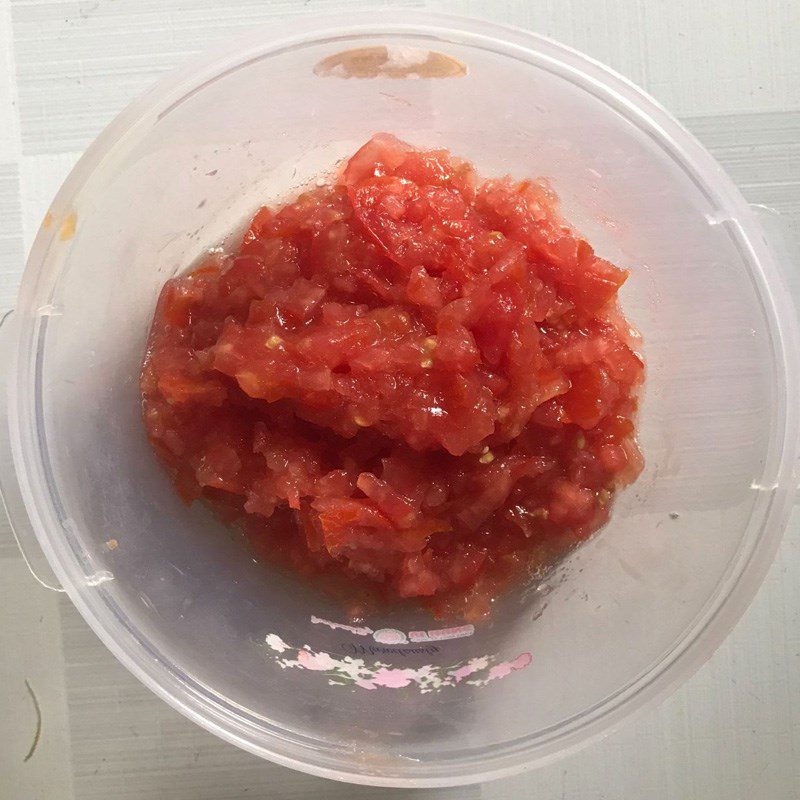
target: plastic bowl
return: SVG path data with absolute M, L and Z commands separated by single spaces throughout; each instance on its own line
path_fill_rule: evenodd
M 122 113 L 87 151 L 58 194 L 32 248 L 13 323 L 3 328 L 10 351 L 8 422 L 18 485 L 4 476 L 6 500 L 20 537 L 32 530 L 54 573 L 90 626 L 130 671 L 182 713 L 223 738 L 273 761 L 327 777 L 376 785 L 431 786 L 483 781 L 552 760 L 602 734 L 648 703 L 665 696 L 710 656 L 751 600 L 773 558 L 793 496 L 798 438 L 798 343 L 793 310 L 756 216 L 708 153 L 670 116 L 628 82 L 576 52 L 534 35 L 486 23 L 403 10 L 293 21 L 290 31 L 269 30 L 166 79 Z M 550 178 L 566 211 L 601 254 L 632 270 L 622 298 L 627 313 L 644 334 L 648 376 L 640 423 L 647 471 L 620 499 L 608 527 L 571 556 L 547 585 L 524 587 L 501 600 L 485 625 L 448 628 L 420 613 L 394 612 L 348 627 L 339 606 L 300 581 L 269 572 L 202 509 L 183 506 L 150 451 L 142 428 L 137 382 L 148 325 L 161 284 L 238 227 L 260 203 L 284 199 L 382 129 L 422 146 L 443 146 L 474 161 L 483 173 Z M 343 51 L 384 45 L 392 77 L 352 78 L 337 58 L 315 72 L 315 65 Z M 464 65 L 449 77 L 412 77 L 421 62 Z M 426 61 L 429 50 L 456 60 Z M 370 56 L 351 63 L 370 72 Z

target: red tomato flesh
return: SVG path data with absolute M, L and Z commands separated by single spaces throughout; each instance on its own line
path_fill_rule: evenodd
M 645 369 L 616 298 L 627 273 L 604 260 L 559 217 L 555 193 L 542 181 L 480 180 L 471 165 L 443 151 L 419 151 L 389 135 L 379 133 L 351 158 L 337 183 L 310 190 L 282 208 L 258 210 L 237 251 L 165 283 L 156 311 L 141 379 L 144 420 L 151 443 L 186 502 L 204 498 L 228 519 L 240 522 L 260 554 L 307 575 L 337 575 L 389 598 L 418 598 L 437 615 L 475 619 L 487 614 L 491 599 L 513 580 L 548 565 L 607 521 L 614 492 L 636 478 L 643 464 L 635 440 L 636 395 Z

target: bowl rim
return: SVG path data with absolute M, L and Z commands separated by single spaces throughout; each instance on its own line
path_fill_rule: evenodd
M 536 735 L 492 746 L 480 755 L 418 765 L 404 761 L 372 773 L 353 766 L 351 751 L 345 763 L 315 740 L 263 725 L 240 710 L 215 700 L 204 687 L 182 672 L 136 631 L 102 586 L 88 585 L 77 556 L 67 546 L 57 500 L 47 476 L 46 448 L 41 429 L 39 350 L 46 330 L 46 320 L 25 312 L 43 305 L 58 273 L 58 260 L 51 256 L 55 232 L 42 225 L 31 249 L 20 290 L 16 353 L 9 375 L 9 421 L 13 459 L 25 505 L 41 548 L 77 609 L 102 641 L 132 674 L 180 713 L 229 742 L 271 761 L 319 776 L 383 787 L 432 787 L 462 785 L 502 777 L 551 762 L 609 733 L 625 720 L 664 699 L 708 659 L 742 615 L 761 584 L 777 550 L 795 494 L 799 408 L 786 399 L 798 396 L 798 364 L 790 355 L 800 350 L 795 314 L 781 288 L 779 271 L 752 209 L 714 159 L 678 121 L 630 81 L 586 55 L 538 34 L 485 20 L 411 9 L 383 10 L 296 17 L 282 24 L 269 26 L 210 51 L 163 78 L 124 109 L 91 144 L 60 188 L 51 207 L 54 215 L 69 207 L 94 172 L 108 168 L 116 149 L 145 126 L 153 125 L 182 99 L 233 70 L 286 49 L 339 38 L 419 35 L 490 48 L 501 55 L 524 54 L 578 77 L 583 85 L 622 109 L 682 164 L 699 188 L 716 201 L 748 256 L 769 321 L 780 407 L 773 412 L 779 421 L 770 448 L 775 485 L 765 496 L 760 529 L 716 591 L 713 601 L 666 656 L 646 673 L 580 716 L 577 726 L 559 725 L 551 736 Z

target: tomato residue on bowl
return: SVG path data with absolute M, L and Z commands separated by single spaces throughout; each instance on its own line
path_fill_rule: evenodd
M 157 306 L 141 380 L 144 419 L 151 442 L 187 503 L 203 497 L 228 519 L 242 524 L 258 553 L 307 575 L 338 575 L 391 598 L 420 598 L 437 615 L 475 619 L 487 613 L 491 599 L 512 581 L 549 564 L 607 522 L 615 491 L 636 478 L 643 464 L 634 437 L 635 396 L 644 374 L 631 329 L 617 307 L 617 292 L 628 274 L 602 258 L 558 215 L 556 196 L 543 180 L 479 179 L 471 165 L 442 150 L 420 152 L 390 135 L 379 134 L 353 155 L 337 182 L 308 191 L 287 206 L 258 210 L 235 253 L 216 257 L 164 286 Z

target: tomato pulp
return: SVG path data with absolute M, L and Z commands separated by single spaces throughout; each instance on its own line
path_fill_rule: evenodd
M 237 250 L 167 282 L 158 301 L 141 378 L 144 420 L 151 443 L 187 503 L 204 497 L 227 519 L 240 523 L 261 555 L 308 575 L 338 575 L 390 598 L 419 598 L 437 615 L 476 619 L 487 613 L 491 599 L 511 581 L 546 566 L 607 521 L 615 492 L 636 478 L 643 464 L 634 438 L 635 398 L 645 370 L 631 329 L 618 308 L 617 292 L 628 274 L 602 258 L 559 216 L 556 196 L 544 181 L 480 180 L 471 165 L 443 150 L 419 151 L 388 134 L 378 134 L 353 155 L 338 179 L 276 209 L 262 208 L 253 219 Z

